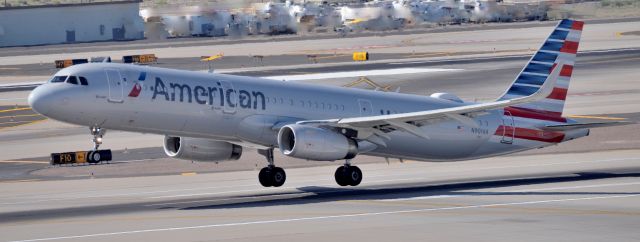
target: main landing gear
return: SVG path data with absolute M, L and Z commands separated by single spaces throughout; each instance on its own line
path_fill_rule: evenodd
M 270 148 L 265 150 L 258 150 L 258 153 L 266 157 L 268 162 L 268 166 L 261 169 L 259 173 L 259 181 L 262 186 L 267 187 L 280 187 L 285 183 L 286 179 L 286 174 L 283 168 L 276 167 L 274 163 L 274 154 L 273 156 L 274 148 Z
M 345 164 L 337 169 L 335 173 L 335 179 L 338 185 L 343 186 L 356 186 L 360 184 L 362 180 L 362 172 L 357 166 L 353 166 L 350 164 L 350 160 L 346 160 Z

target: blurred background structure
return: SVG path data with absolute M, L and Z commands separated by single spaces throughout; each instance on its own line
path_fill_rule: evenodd
M 271 1 L 247 0 L 236 1 L 228 0 L 153 0 L 149 1 L 133 0 L 120 1 L 54 0 L 1 0 L 0 15 L 0 47 L 102 41 L 147 39 L 158 40 L 169 38 L 202 37 L 243 37 L 253 35 L 312 34 L 330 33 L 341 36 L 364 31 L 391 31 L 405 29 L 428 28 L 449 25 L 523 21 L 552 20 L 570 17 L 577 18 L 619 18 L 640 16 L 640 0 L 612 0 L 590 1 L 556 0 L 423 0 L 366 1 L 344 0 Z

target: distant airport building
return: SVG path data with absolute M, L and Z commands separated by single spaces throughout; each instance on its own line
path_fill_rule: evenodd
M 8 7 L 0 8 L 0 47 L 37 45 L 67 43 L 101 41 L 142 39 L 144 35 L 144 23 L 139 13 L 141 0 L 129 0 L 125 1 L 99 2 L 30 6 Z

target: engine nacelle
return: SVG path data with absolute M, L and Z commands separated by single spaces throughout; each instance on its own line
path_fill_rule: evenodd
M 163 144 L 164 150 L 169 157 L 195 161 L 218 161 L 237 160 L 241 157 L 242 151 L 242 147 L 237 145 L 226 142 L 207 139 L 178 137 L 165 136 Z
M 358 147 L 355 141 L 337 132 L 321 128 L 304 125 L 295 124 L 291 125 L 287 125 L 281 128 L 278 134 L 278 141 L 279 147 L 284 155 L 311 160 L 330 161 L 354 158 L 358 152 Z

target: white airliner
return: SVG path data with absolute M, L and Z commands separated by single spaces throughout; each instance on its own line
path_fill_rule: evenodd
M 444 93 L 423 96 L 336 87 L 330 87 L 249 77 L 186 71 L 116 63 L 92 63 L 73 66 L 60 71 L 47 83 L 36 88 L 29 96 L 29 103 L 36 112 L 55 120 L 91 127 L 96 150 L 105 129 L 161 134 L 165 135 L 164 148 L 166 155 L 175 158 L 200 161 L 219 161 L 239 159 L 244 147 L 257 148 L 269 164 L 259 172 L 259 181 L 264 186 L 282 186 L 286 178 L 284 170 L 274 164 L 273 151 L 276 147 L 285 155 L 302 159 L 324 161 L 346 160 L 335 172 L 336 183 L 343 186 L 356 186 L 362 181 L 362 171 L 356 166 L 352 166 L 350 160 L 360 154 L 383 157 L 427 161 L 448 161 L 474 159 L 499 155 L 548 146 L 589 135 L 589 128 L 610 125 L 601 123 L 580 123 L 561 116 L 584 22 L 563 19 L 520 73 L 506 92 L 494 102 L 482 103 L 465 102 L 453 95 Z

